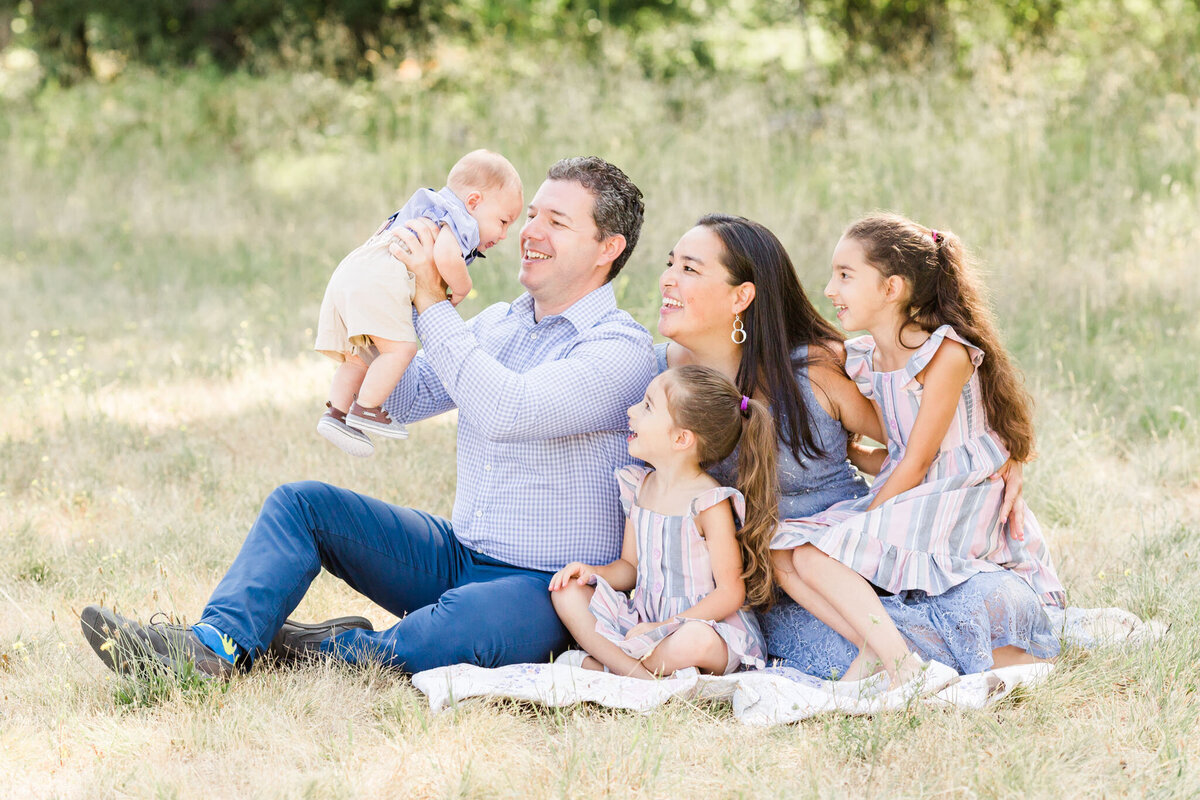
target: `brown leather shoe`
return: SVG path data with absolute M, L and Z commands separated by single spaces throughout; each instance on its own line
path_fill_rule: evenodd
M 230 678 L 236 670 L 234 664 L 215 653 L 201 642 L 190 626 L 151 621 L 147 626 L 125 617 L 109 609 L 89 604 L 80 614 L 81 625 L 85 638 L 103 663 L 116 673 L 133 674 L 159 664 L 177 673 L 185 669 L 189 663 L 203 676 L 219 678 Z
M 288 618 L 272 640 L 267 652 L 281 662 L 288 663 L 319 654 L 319 644 L 328 638 L 353 629 L 374 630 L 371 622 L 367 618 L 356 616 L 334 618 L 318 623 L 301 623 Z

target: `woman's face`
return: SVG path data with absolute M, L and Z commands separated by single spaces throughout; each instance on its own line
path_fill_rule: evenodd
M 696 226 L 683 235 L 668 256 L 667 266 L 660 278 L 660 290 L 663 298 L 658 325 L 659 333 L 687 347 L 689 342 L 718 334 L 727 337 L 732 331 L 734 314 L 745 307 L 739 300 L 739 287 L 730 283 L 730 274 L 722 262 L 725 252 L 720 238 L 708 227 Z

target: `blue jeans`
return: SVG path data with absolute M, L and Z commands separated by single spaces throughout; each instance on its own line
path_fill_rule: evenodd
M 310 481 L 281 485 L 268 497 L 237 558 L 214 592 L 200 619 L 230 636 L 252 656 L 263 651 L 323 567 L 402 620 L 386 631 L 350 631 L 322 642 L 322 649 L 350 662 L 375 661 L 414 672 L 460 662 L 492 667 L 515 663 L 544 661 L 570 644 L 569 636 L 553 609 L 547 586 L 552 573 L 515 567 L 467 549 L 455 538 L 450 521 L 429 514 L 393 505 L 323 483 Z

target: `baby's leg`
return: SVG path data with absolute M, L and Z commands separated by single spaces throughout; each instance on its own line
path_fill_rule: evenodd
M 640 662 L 627 654 L 616 645 L 595 630 L 596 619 L 589 609 L 589 604 L 595 589 L 591 586 L 582 586 L 572 579 L 561 589 L 551 593 L 552 603 L 562 622 L 580 646 L 593 658 L 615 674 L 650 679 L 655 677 L 644 668 Z
M 397 385 L 418 349 L 415 342 L 398 342 L 371 336 L 372 341 L 379 351 L 379 355 L 373 360 L 367 369 L 358 392 L 357 402 L 364 408 L 375 408 L 381 406 Z
M 825 600 L 858 635 L 849 641 L 862 641 L 866 643 L 860 650 L 860 656 L 865 656 L 868 648 L 878 655 L 895 686 L 899 686 L 913 676 L 922 664 L 921 659 L 912 652 L 883 607 L 878 597 L 867 581 L 855 571 L 811 545 L 803 545 L 792 552 L 797 573 L 804 576 L 804 582 Z
M 707 673 L 720 675 L 725 673 L 729 657 L 727 645 L 713 627 L 703 622 L 692 620 L 686 622 L 677 630 L 662 640 L 658 645 L 642 662 L 645 668 L 658 675 L 669 675 L 681 669 L 695 667 Z
M 349 411 L 351 404 L 358 394 L 364 378 L 367 373 L 367 366 L 357 355 L 349 355 L 336 369 L 330 388 L 329 399 L 333 407 L 344 414 Z

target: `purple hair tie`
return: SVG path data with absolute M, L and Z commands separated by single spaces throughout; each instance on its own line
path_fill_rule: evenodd
M 749 399 L 747 396 L 743 395 L 740 402 L 740 410 L 743 414 L 747 414 Z

